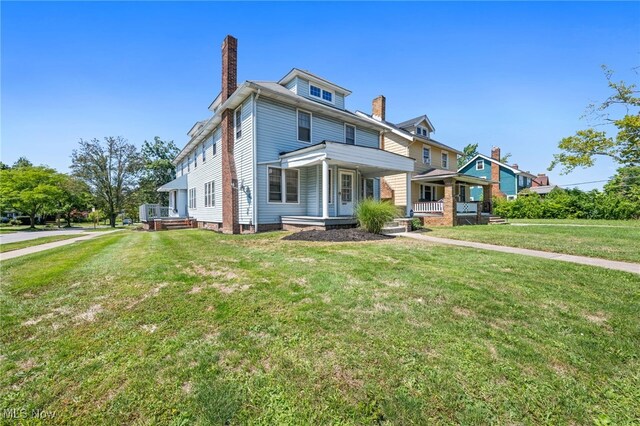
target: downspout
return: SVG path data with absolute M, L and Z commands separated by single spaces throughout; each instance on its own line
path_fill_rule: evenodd
M 256 133 L 257 123 L 257 101 L 260 95 L 261 89 L 258 89 L 257 94 L 252 94 L 253 119 L 252 126 L 252 147 L 253 159 L 252 163 L 253 173 L 253 201 L 252 220 L 254 224 L 254 229 L 257 234 L 258 230 L 258 216 L 257 212 L 258 208 L 257 185 L 257 137 Z

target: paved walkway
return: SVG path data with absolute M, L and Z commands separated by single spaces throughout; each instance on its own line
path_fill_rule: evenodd
M 84 229 L 59 229 L 61 230 L 38 231 L 21 231 L 10 233 L 4 233 L 0 234 L 0 244 L 4 244 L 24 241 L 36 239 L 50 236 L 63 235 L 74 235 L 76 234 L 83 235 Z
M 528 249 L 511 247 L 475 242 L 428 236 L 423 234 L 403 232 L 395 235 L 406 237 L 418 240 L 451 245 L 516 254 L 575 263 L 594 266 L 640 274 L 640 264 L 580 256 L 548 252 Z
M 76 238 L 48 243 L 2 253 L 0 253 L 0 261 L 14 258 L 42 251 L 75 243 L 75 242 L 84 241 L 105 235 L 120 231 L 121 230 L 108 231 L 87 233 L 82 233 L 82 236 Z

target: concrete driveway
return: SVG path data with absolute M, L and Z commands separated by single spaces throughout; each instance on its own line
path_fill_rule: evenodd
M 0 234 L 0 244 L 5 244 L 36 239 L 44 237 L 59 235 L 76 235 L 80 236 L 85 234 L 83 229 L 75 229 L 71 230 L 67 229 L 60 229 L 62 230 L 40 231 L 26 231 L 11 233 L 4 234 Z

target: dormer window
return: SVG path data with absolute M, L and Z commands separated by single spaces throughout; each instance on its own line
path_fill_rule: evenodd
M 323 100 L 329 102 L 333 103 L 333 93 L 330 91 L 325 90 L 310 83 L 309 88 L 309 92 L 310 96 L 318 98 Z
M 418 126 L 416 129 L 416 134 L 421 136 L 428 137 L 428 133 L 427 129 Z

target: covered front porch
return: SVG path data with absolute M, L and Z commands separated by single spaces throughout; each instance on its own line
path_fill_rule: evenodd
M 425 225 L 453 226 L 467 224 L 487 224 L 492 213 L 491 192 L 493 181 L 439 169 L 434 169 L 412 177 L 411 207 L 414 217 L 419 217 Z M 473 200 L 470 196 L 472 187 L 481 187 L 482 195 L 481 200 Z
M 167 192 L 169 196 L 169 205 L 165 206 L 158 204 L 144 204 L 139 206 L 139 219 L 144 224 L 146 229 L 170 229 L 187 227 L 191 226 L 188 215 L 187 204 L 187 187 L 188 189 L 187 175 L 183 175 L 164 185 L 157 189 L 158 192 Z
M 359 201 L 368 198 L 380 199 L 380 177 L 400 173 L 406 173 L 413 170 L 413 159 L 378 149 L 335 142 L 325 141 L 315 145 L 281 155 L 276 167 L 281 168 L 284 172 L 283 180 L 298 178 L 300 189 L 299 205 L 293 208 L 291 214 L 284 212 L 279 216 L 283 229 L 317 228 L 324 229 L 356 226 L 354 212 Z M 278 191 L 279 177 L 272 178 L 273 172 L 269 170 L 269 192 Z M 285 187 L 294 182 L 285 182 Z

